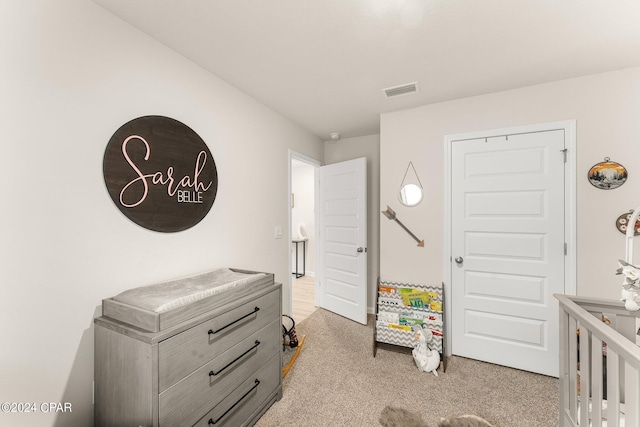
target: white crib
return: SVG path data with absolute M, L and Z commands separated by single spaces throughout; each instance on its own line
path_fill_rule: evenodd
M 632 312 L 625 310 L 623 302 L 619 301 L 560 295 L 554 295 L 559 300 L 560 314 L 560 362 L 559 385 L 559 427 L 579 427 L 591 426 L 596 427 L 629 426 L 640 427 L 640 348 L 636 344 L 636 318 L 640 317 L 640 311 Z

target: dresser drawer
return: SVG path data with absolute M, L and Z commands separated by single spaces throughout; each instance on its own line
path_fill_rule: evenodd
M 257 372 L 228 394 L 225 399 L 212 409 L 201 419 L 194 426 L 198 427 L 227 426 L 237 427 L 245 424 L 248 419 L 263 406 L 268 398 L 277 391 L 281 380 L 281 359 L 279 354 L 270 360 Z
M 159 395 L 159 417 L 160 425 L 167 426 L 191 426 L 215 405 L 219 403 L 233 390 L 250 377 L 255 379 L 254 374 L 265 362 L 281 352 L 281 323 L 279 319 L 273 321 L 267 326 L 252 334 L 213 360 L 207 363 Z M 274 369 L 281 371 L 280 367 Z
M 195 370 L 223 353 L 240 341 L 257 331 L 276 318 L 280 321 L 280 293 L 275 290 L 250 302 L 235 308 L 214 318 L 159 343 L 159 390 L 162 392 Z

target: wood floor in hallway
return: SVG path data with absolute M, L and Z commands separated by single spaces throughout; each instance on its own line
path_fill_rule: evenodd
M 313 313 L 317 308 L 315 305 L 315 279 L 311 276 L 306 275 L 299 278 L 292 278 L 292 316 L 296 323 L 299 323 Z

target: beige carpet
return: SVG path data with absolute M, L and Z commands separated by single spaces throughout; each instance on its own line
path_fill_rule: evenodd
M 306 335 L 305 345 L 296 362 L 284 380 L 283 398 L 272 406 L 257 423 L 257 427 L 296 426 L 379 426 L 378 418 L 385 406 L 391 405 L 419 412 L 429 426 L 436 426 L 440 417 L 451 417 L 467 414 L 482 416 L 497 427 L 552 427 L 558 425 L 558 408 L 557 379 L 458 357 L 448 358 L 447 373 L 440 373 L 439 377 L 418 371 L 410 355 L 379 348 L 375 359 L 372 354 L 373 338 L 373 315 L 367 325 L 361 325 L 324 310 L 320 309 L 295 327 L 299 336 Z

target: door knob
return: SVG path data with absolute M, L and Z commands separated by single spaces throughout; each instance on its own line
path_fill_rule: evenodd
M 462 264 L 463 262 L 463 258 L 459 256 L 455 258 L 455 262 L 458 264 Z
M 361 253 L 366 252 L 366 248 L 360 247 L 358 247 L 357 250 L 358 253 Z

